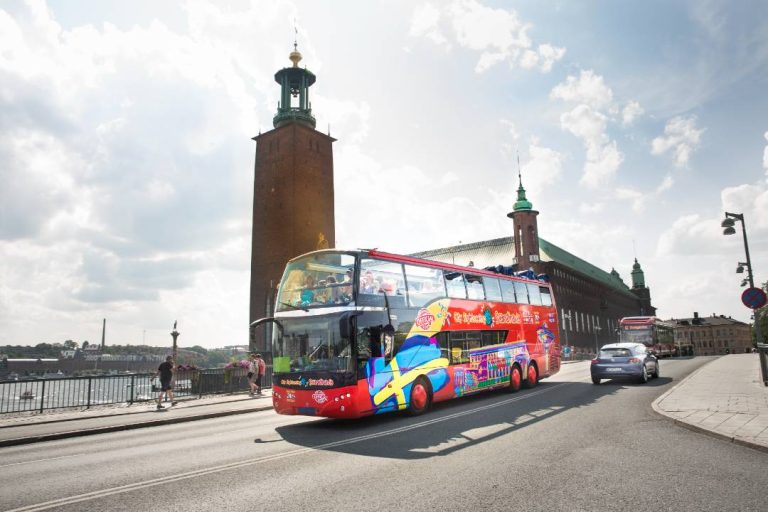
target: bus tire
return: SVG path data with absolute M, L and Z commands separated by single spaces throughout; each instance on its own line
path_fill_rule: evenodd
M 516 392 L 520 390 L 522 386 L 522 372 L 518 364 L 514 364 L 510 371 L 510 384 L 508 390 L 512 393 Z
M 528 364 L 526 379 L 524 385 L 526 389 L 531 389 L 535 387 L 538 383 L 538 370 L 534 362 Z
M 413 383 L 411 389 L 409 406 L 408 411 L 410 415 L 417 416 L 422 414 L 428 410 L 432 401 L 432 394 L 431 387 L 425 378 L 419 376 Z

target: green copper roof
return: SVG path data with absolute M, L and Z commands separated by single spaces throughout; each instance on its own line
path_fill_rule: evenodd
M 488 266 L 507 265 L 515 253 L 513 237 L 504 237 L 495 239 L 419 252 L 410 255 L 427 259 L 465 265 L 472 261 L 477 268 L 484 268 Z M 616 291 L 634 299 L 638 298 L 629 291 L 628 287 L 618 275 L 609 273 L 582 259 L 539 237 L 540 256 L 542 262 L 553 261 L 602 283 Z
M 525 194 L 525 190 L 521 182 L 517 191 L 517 200 L 514 204 L 513 211 L 532 210 L 532 203 L 528 201 Z

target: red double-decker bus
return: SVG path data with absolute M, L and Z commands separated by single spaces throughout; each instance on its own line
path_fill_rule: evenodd
M 642 343 L 652 350 L 658 357 L 667 357 L 675 355 L 681 352 L 681 347 L 676 347 L 674 339 L 673 325 L 663 321 L 657 317 L 653 316 L 637 316 L 620 318 L 619 327 L 620 341 Z M 684 351 L 687 352 L 687 346 Z
M 404 409 L 418 415 L 436 402 L 494 388 L 507 387 L 511 391 L 535 386 L 540 379 L 556 374 L 560 366 L 560 346 L 555 301 L 548 281 L 518 277 L 472 268 L 467 268 L 372 250 L 322 250 L 302 255 L 288 262 L 277 295 L 275 316 L 258 320 L 253 325 L 273 323 L 273 404 L 277 413 L 341 417 L 357 417 Z

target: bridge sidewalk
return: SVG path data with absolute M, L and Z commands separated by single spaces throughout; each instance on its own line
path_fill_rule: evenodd
M 733 354 L 718 358 L 696 371 L 653 402 L 654 410 L 673 419 L 676 423 L 692 430 L 712 435 L 768 452 L 768 387 L 762 385 L 758 354 L 749 354 Z
M 165 402 L 166 409 L 156 410 L 156 402 L 117 406 L 113 405 L 86 410 L 64 410 L 60 412 L 48 412 L 44 414 L 22 414 L 0 419 L 0 447 L 34 443 L 43 441 L 125 430 L 254 412 L 272 408 L 271 389 L 265 389 L 263 395 L 251 398 L 246 394 L 220 395 L 196 399 L 180 399 L 176 406 L 170 406 L 170 402 Z

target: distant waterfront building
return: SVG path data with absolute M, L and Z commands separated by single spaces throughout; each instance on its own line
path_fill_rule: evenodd
M 693 346 L 695 355 L 717 355 L 749 352 L 753 349 L 752 330 L 750 325 L 725 316 L 713 314 L 709 317 L 700 317 L 698 313 L 694 311 L 694 316 L 689 318 L 673 319 L 665 321 L 674 324 L 674 338 L 676 343 L 685 343 L 690 342 Z
M 286 263 L 291 258 L 318 248 L 335 246 L 333 144 L 335 139 L 316 130 L 309 100 L 309 89 L 317 79 L 313 73 L 299 66 L 302 56 L 295 46 L 289 57 L 293 65 L 278 71 L 274 78 L 281 88 L 280 102 L 273 123 L 274 128 L 253 138 L 256 142 L 251 265 L 250 310 L 250 322 L 271 315 L 274 309 L 273 300 Z M 250 348 L 268 354 L 267 341 L 271 325 L 266 326 L 250 330 Z
M 540 237 L 537 224 L 538 213 L 527 199 L 520 176 L 517 200 L 508 216 L 513 220 L 513 236 L 419 252 L 412 256 L 479 268 L 508 266 L 515 271 L 533 270 L 535 274 L 546 274 L 552 284 L 560 316 L 561 343 L 571 345 L 577 353 L 593 353 L 596 346 L 618 340 L 617 331 L 619 319 L 626 316 L 655 315 L 656 310 L 651 303 L 650 289 L 646 286 L 642 269 L 636 258 L 631 274 L 633 287 L 628 287 L 614 269 L 609 273 Z

